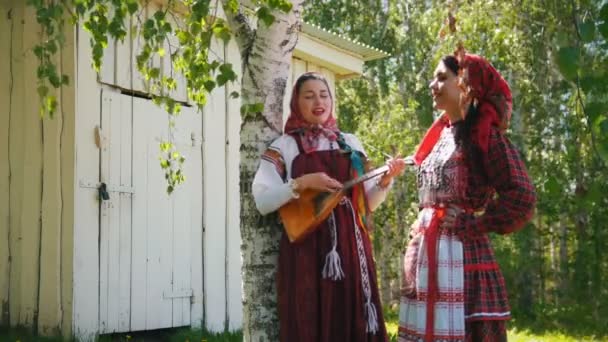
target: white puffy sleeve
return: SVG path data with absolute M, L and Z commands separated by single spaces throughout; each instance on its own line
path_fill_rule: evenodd
M 293 198 L 293 193 L 289 184 L 289 174 L 285 160 L 289 160 L 289 165 L 294 156 L 287 155 L 294 152 L 292 147 L 290 149 L 288 137 L 282 136 L 273 142 L 261 157 L 260 164 L 254 178 L 252 186 L 252 192 L 257 209 L 263 216 L 277 210 L 282 206 Z

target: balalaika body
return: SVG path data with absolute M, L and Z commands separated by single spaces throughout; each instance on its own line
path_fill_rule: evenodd
M 340 201 L 348 192 L 354 186 L 372 178 L 382 175 L 388 171 L 388 166 L 383 166 L 367 173 L 357 178 L 344 183 L 341 190 L 334 192 L 326 192 L 308 189 L 301 192 L 299 198 L 289 202 L 279 209 L 279 214 L 290 242 L 295 242 L 299 241 L 309 234 L 315 231 L 318 226 L 327 218 Z

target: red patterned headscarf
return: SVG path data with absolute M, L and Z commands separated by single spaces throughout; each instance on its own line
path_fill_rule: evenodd
M 510 122 L 512 110 L 512 96 L 508 84 L 493 66 L 481 56 L 463 53 L 458 56 L 459 68 L 459 74 L 463 91 L 464 103 L 470 103 L 477 106 L 479 114 L 478 120 L 471 132 L 471 141 L 485 153 L 488 149 L 490 129 L 493 125 L 503 131 L 507 129 Z M 446 113 L 434 122 L 425 135 L 414 156 L 415 163 L 420 164 L 431 151 L 445 126 L 450 125 Z
M 337 126 L 337 122 L 333 113 L 333 96 L 327 81 L 323 75 L 313 72 L 308 72 L 301 75 L 294 84 L 292 91 L 290 106 L 290 113 L 285 126 L 285 132 L 288 134 L 297 134 L 301 135 L 303 148 L 306 153 L 317 151 L 320 136 L 324 136 L 331 141 L 337 141 L 339 130 Z M 304 83 L 309 80 L 319 80 L 324 82 L 332 99 L 332 106 L 330 114 L 327 120 L 322 124 L 312 124 L 306 121 L 299 110 L 298 101 L 299 90 Z

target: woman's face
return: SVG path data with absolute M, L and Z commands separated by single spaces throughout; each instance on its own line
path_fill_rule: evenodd
M 432 95 L 434 108 L 441 110 L 451 110 L 455 108 L 457 109 L 459 105 L 461 90 L 458 81 L 459 79 L 457 75 L 445 65 L 443 61 L 441 61 L 434 72 L 434 77 L 429 86 Z
M 312 79 L 304 82 L 299 90 L 298 99 L 298 104 L 300 112 L 306 121 L 313 124 L 322 124 L 330 117 L 332 108 L 332 99 L 329 90 L 324 81 Z

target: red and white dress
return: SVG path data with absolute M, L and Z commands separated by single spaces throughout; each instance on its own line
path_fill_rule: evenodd
M 534 189 L 519 154 L 510 142 L 498 129 L 492 128 L 490 133 L 488 152 L 480 156 L 479 167 L 470 168 L 464 157 L 463 151 L 455 143 L 453 126 L 449 125 L 442 130 L 438 141 L 419 167 L 418 180 L 420 210 L 418 218 L 418 228 L 413 233 L 414 238 L 406 253 L 406 272 L 403 279 L 413 279 L 411 291 L 402 294 L 399 318 L 399 341 L 499 341 L 506 340 L 504 321 L 511 317 L 504 281 L 492 249 L 487 233 L 492 232 L 504 234 L 520 229 L 531 217 L 536 197 Z M 458 218 L 454 229 L 447 231 L 439 226 L 444 208 L 450 205 L 457 205 L 465 211 Z

